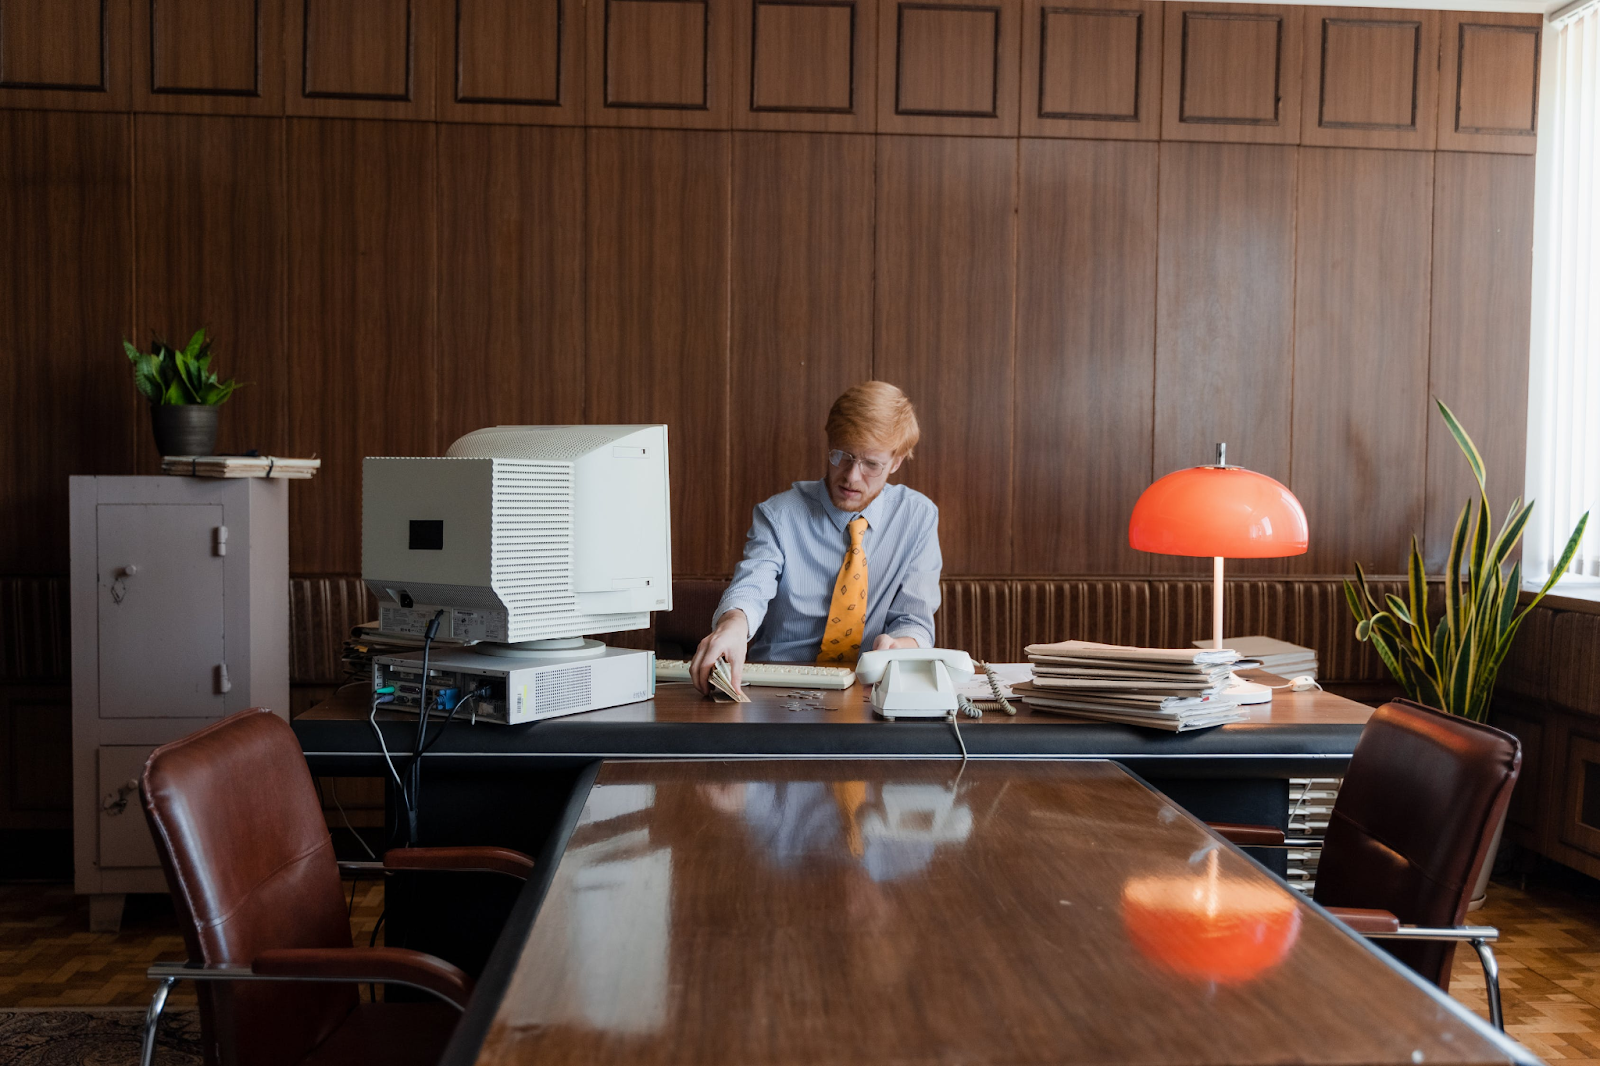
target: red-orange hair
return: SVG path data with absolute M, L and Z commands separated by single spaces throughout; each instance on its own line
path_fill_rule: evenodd
M 909 458 L 920 437 L 920 430 L 912 403 L 900 389 L 886 382 L 873 380 L 852 386 L 836 399 L 829 411 L 826 428 L 829 444 L 840 446 L 877 446 L 889 451 L 896 458 Z

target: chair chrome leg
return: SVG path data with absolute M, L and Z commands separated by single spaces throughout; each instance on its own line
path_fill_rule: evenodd
M 152 997 L 147 1013 L 144 1029 L 140 1062 L 140 1066 L 152 1066 L 159 1023 L 170 990 L 177 979 L 169 977 L 160 980 L 158 987 Z
M 1480 939 L 1473 939 L 1469 942 L 1479 956 L 1484 971 L 1491 1022 L 1498 1031 L 1504 1031 L 1497 961 L 1488 941 Z

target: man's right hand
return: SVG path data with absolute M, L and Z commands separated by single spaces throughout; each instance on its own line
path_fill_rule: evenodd
M 701 641 L 690 664 L 690 677 L 696 688 L 703 694 L 710 694 L 709 675 L 719 658 L 727 658 L 734 689 L 741 692 L 742 671 L 749 637 L 748 622 L 742 610 L 732 608 L 722 616 L 713 632 Z

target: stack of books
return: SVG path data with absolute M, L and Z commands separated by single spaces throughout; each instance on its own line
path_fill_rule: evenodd
M 1068 641 L 1051 644 L 1034 644 L 1025 648 L 1034 672 L 1032 682 L 1013 686 L 1013 691 L 1030 709 L 1082 719 L 1122 723 L 1177 732 L 1196 730 L 1243 720 L 1249 716 L 1234 699 L 1221 693 L 1234 669 L 1257 665 L 1232 650 L 1157 649 L 1110 645 L 1081 641 Z
M 1317 654 L 1315 650 L 1265 636 L 1227 637 L 1228 647 L 1246 657 L 1260 662 L 1262 669 L 1288 679 L 1302 676 L 1317 677 Z M 1212 642 L 1208 640 L 1198 640 L 1193 643 L 1199 648 L 1209 648 Z

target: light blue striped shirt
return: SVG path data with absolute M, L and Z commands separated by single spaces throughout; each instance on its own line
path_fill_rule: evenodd
M 839 510 L 830 500 L 824 480 L 796 482 L 789 490 L 756 505 L 742 560 L 714 615 L 713 626 L 730 609 L 744 611 L 752 636 L 747 655 L 752 662 L 813 662 L 817 657 L 831 604 L 834 583 L 849 545 L 848 523 L 857 514 Z M 924 647 L 934 646 L 934 615 L 940 603 L 939 580 L 942 564 L 937 532 L 938 508 L 925 495 L 899 484 L 890 484 L 861 513 L 869 522 L 864 538 L 868 576 L 868 602 L 862 650 L 870 650 L 878 634 L 915 638 Z

